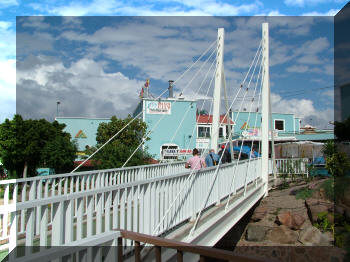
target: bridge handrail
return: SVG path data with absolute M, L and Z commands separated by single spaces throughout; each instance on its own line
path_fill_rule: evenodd
M 120 230 L 120 235 L 118 238 L 118 261 L 122 261 L 122 251 L 123 251 L 121 243 L 123 238 L 128 239 L 135 241 L 135 261 L 141 261 L 140 247 L 140 243 L 145 243 L 150 244 L 154 246 L 155 250 L 156 261 L 161 261 L 161 253 L 160 248 L 163 247 L 177 250 L 177 261 L 183 261 L 183 252 L 193 253 L 200 256 L 200 261 L 205 261 L 206 258 L 212 258 L 224 260 L 228 261 L 247 262 L 278 262 L 274 259 L 268 259 L 258 258 L 253 256 L 243 255 L 236 255 L 234 252 L 216 248 L 196 245 L 189 243 L 182 242 L 178 241 L 144 234 L 125 230 Z
M 59 195 L 37 199 L 32 198 L 28 201 L 3 205 L 0 209 L 0 217 L 1 239 L 7 241 L 10 247 L 15 247 L 19 241 L 25 242 L 25 246 L 32 246 L 35 238 L 40 239 L 40 246 L 48 246 L 48 235 L 52 233 L 51 246 L 60 246 L 73 241 L 74 233 L 78 241 L 82 238 L 88 238 L 96 234 L 111 230 L 111 227 L 137 231 L 142 233 L 151 234 L 165 212 L 165 207 L 169 206 L 177 193 L 184 188 L 184 191 L 167 217 L 161 224 L 159 234 L 163 233 L 191 218 L 201 207 L 201 200 L 200 192 L 208 186 L 208 181 L 213 177 L 216 167 L 210 167 L 198 171 L 190 183 L 184 183 L 191 171 L 186 171 L 171 175 L 154 177 L 146 180 L 136 181 L 115 185 L 111 185 L 65 195 Z M 228 181 L 232 180 L 233 167 L 235 163 L 221 165 L 215 189 L 210 197 L 206 208 L 228 196 L 230 190 Z M 244 186 L 244 175 L 249 160 L 244 160 L 238 166 L 237 172 L 242 175 L 237 177 L 235 183 L 237 189 Z M 246 182 L 248 183 L 260 176 L 260 172 L 253 173 L 254 168 L 260 170 L 260 158 L 250 162 L 252 172 Z M 30 196 L 36 196 L 36 181 L 30 184 L 29 192 Z M 83 224 L 86 229 L 83 234 Z
M 150 178 L 146 180 L 136 181 L 114 185 L 92 189 L 84 191 L 76 192 L 66 195 L 57 195 L 45 198 L 38 199 L 34 199 L 29 201 L 23 202 L 19 202 L 0 206 L 0 215 L 10 212 L 16 212 L 31 208 L 34 208 L 41 205 L 55 204 L 63 201 L 74 200 L 83 197 L 87 197 L 92 196 L 98 194 L 106 193 L 112 190 L 117 190 L 140 186 L 171 179 L 188 176 L 192 172 L 189 170 L 187 171 L 171 175 L 168 175 Z M 213 171 L 217 168 L 215 166 L 202 169 L 195 171 L 195 175 L 210 171 Z M 221 168 L 233 166 L 233 163 L 222 164 Z M 239 165 L 247 163 L 247 160 L 241 160 Z
M 81 171 L 72 173 L 68 173 L 56 174 L 44 176 L 38 176 L 26 178 L 14 179 L 0 180 L 0 185 L 13 184 L 13 183 L 28 182 L 40 180 L 43 180 L 70 177 L 86 175 L 99 173 L 104 172 L 109 172 L 126 171 L 144 168 L 150 168 L 163 166 L 176 165 L 183 164 L 186 162 L 184 161 L 175 161 L 177 162 L 161 163 L 157 164 L 143 165 L 128 167 L 120 168 L 104 169 L 88 171 Z

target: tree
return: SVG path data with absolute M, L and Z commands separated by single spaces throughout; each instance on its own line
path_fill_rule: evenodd
M 124 164 L 139 145 L 146 134 L 147 128 L 146 123 L 139 119 L 136 119 L 118 135 L 97 153 L 94 158 L 94 163 L 100 168 L 111 168 L 120 167 Z M 97 143 L 97 148 L 101 147 L 105 143 L 132 120 L 130 115 L 124 119 L 119 119 L 115 116 L 112 117 L 110 122 L 106 123 L 101 123 L 98 128 L 96 137 Z M 132 166 L 146 164 L 148 159 L 150 158 L 149 154 L 140 147 L 129 161 L 126 166 Z M 147 136 L 146 141 L 150 139 Z
M 55 121 L 51 123 L 44 119 L 36 120 L 25 120 L 19 115 L 15 115 L 13 120 L 6 119 L 4 123 L 0 124 L 0 156 L 6 169 L 13 175 L 15 173 L 17 177 L 26 177 L 28 173 L 31 177 L 36 174 L 35 169 L 41 165 L 51 164 L 54 166 L 49 166 L 57 170 L 61 170 L 67 167 L 67 163 L 70 161 L 72 168 L 75 155 L 71 154 L 72 150 L 72 145 L 70 141 L 70 135 L 62 130 L 66 126 Z M 60 154 L 53 155 L 53 153 L 48 151 L 50 143 L 52 143 L 63 152 Z M 58 161 L 57 159 L 62 158 L 64 154 L 65 159 Z M 65 154 L 67 149 L 69 153 Z M 52 161 L 55 157 L 56 161 Z
M 41 158 L 40 162 L 42 167 L 54 167 L 56 173 L 63 173 L 68 172 L 72 170 L 74 166 L 74 160 L 76 156 L 77 149 L 77 145 L 75 141 L 71 142 L 69 136 L 57 136 L 52 140 L 48 141 L 42 151 Z

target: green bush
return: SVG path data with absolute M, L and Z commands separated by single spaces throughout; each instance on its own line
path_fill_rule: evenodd
M 321 184 L 320 188 L 323 188 L 325 191 L 326 198 L 329 200 L 334 201 L 334 181 L 333 179 L 329 179 L 325 181 Z

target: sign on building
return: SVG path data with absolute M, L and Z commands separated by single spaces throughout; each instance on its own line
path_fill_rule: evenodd
M 151 101 L 146 101 L 146 113 L 149 114 L 166 114 L 170 115 L 171 113 L 171 102 L 167 102 Z

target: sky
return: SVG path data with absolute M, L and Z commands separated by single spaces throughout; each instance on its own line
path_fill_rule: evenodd
M 45 118 L 52 121 L 56 114 L 56 102 L 60 101 L 59 116 L 110 117 L 114 115 L 124 117 L 136 107 L 141 86 L 149 77 L 152 94 L 158 95 L 167 88 L 168 79 L 176 80 L 216 39 L 218 26 L 225 28 L 225 57 L 224 63 L 229 97 L 233 96 L 249 67 L 261 40 L 261 22 L 268 22 L 270 29 L 270 75 L 272 108 L 274 112 L 294 113 L 303 119 L 302 124 L 310 124 L 323 128 L 332 128 L 329 124 L 333 117 L 333 17 L 348 1 L 338 0 L 232 1 L 103 1 L 36 1 L 2 0 L 0 6 L 0 122 L 7 118 L 12 118 L 15 112 L 22 114 L 25 118 Z M 205 88 L 196 94 L 197 88 L 209 69 L 212 59 L 206 65 L 203 58 L 196 66 L 204 68 L 184 94 L 188 98 L 208 97 Z M 197 71 L 193 70 L 184 76 L 175 86 L 175 92 L 181 92 Z

